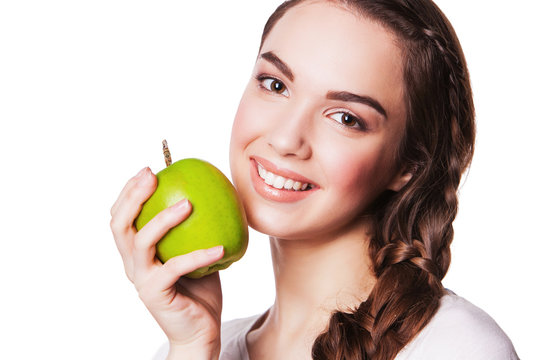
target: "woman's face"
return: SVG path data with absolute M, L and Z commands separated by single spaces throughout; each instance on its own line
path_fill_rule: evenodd
M 381 192 L 387 189 L 398 190 L 407 180 L 394 156 L 405 129 L 405 107 L 403 96 L 401 53 L 392 35 L 380 26 L 335 5 L 320 1 L 312 1 L 293 7 L 278 22 L 265 40 L 237 112 L 233 127 L 230 148 L 230 162 L 233 180 L 244 203 L 250 225 L 260 232 L 284 239 L 301 239 L 332 236 L 359 228 L 358 218 Z

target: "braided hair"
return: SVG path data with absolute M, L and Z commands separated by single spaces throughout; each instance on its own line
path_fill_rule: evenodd
M 405 135 L 399 147 L 397 159 L 413 177 L 399 192 L 386 191 L 377 199 L 370 210 L 374 225 L 370 240 L 370 259 L 377 280 L 368 298 L 355 309 L 346 312 L 338 311 L 332 314 L 327 329 L 317 337 L 312 348 L 312 359 L 368 359 L 379 360 L 392 359 L 429 321 L 437 311 L 444 289 L 441 282 L 450 265 L 450 244 L 453 238 L 453 224 L 458 208 L 457 192 L 461 176 L 471 162 L 475 136 L 474 107 L 466 62 L 458 39 L 448 20 L 431 0 L 326 0 L 343 6 L 358 15 L 380 24 L 396 36 L 401 47 L 407 112 Z M 276 23 L 288 10 L 306 0 L 289 0 L 280 5 L 269 19 L 264 29 L 261 44 Z

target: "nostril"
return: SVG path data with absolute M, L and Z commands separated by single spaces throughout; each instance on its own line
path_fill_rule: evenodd
M 297 157 L 301 159 L 308 159 L 311 155 L 311 150 L 308 144 L 304 140 L 300 139 L 294 140 L 284 136 L 269 142 L 268 144 L 275 152 L 281 156 L 286 157 Z

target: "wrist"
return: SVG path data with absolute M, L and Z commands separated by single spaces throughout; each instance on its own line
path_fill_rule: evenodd
M 169 345 L 169 352 L 166 360 L 218 360 L 220 351 L 220 346 L 193 346 L 179 345 L 171 343 Z

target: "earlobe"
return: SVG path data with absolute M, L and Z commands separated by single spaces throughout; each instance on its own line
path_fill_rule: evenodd
M 391 181 L 387 189 L 397 192 L 401 190 L 411 179 L 412 177 L 412 173 L 408 170 L 404 170 L 396 174 L 395 178 Z

